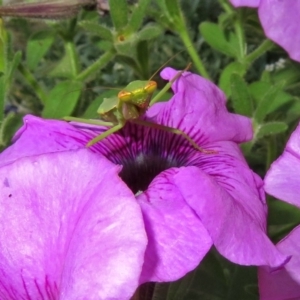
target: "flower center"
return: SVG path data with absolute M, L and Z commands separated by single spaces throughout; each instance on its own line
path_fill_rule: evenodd
M 167 158 L 153 154 L 147 154 L 140 152 L 134 159 L 124 160 L 123 164 L 123 168 L 119 175 L 132 191 L 135 194 L 140 191 L 145 191 L 151 182 L 157 175 L 163 171 L 172 167 L 180 167 L 176 160 L 171 158 Z
M 182 136 L 156 129 L 129 123 L 121 130 L 105 139 L 101 143 L 101 147 L 100 152 L 111 161 L 116 164 L 122 165 L 122 170 L 119 175 L 132 191 L 135 194 L 141 191 L 145 191 L 154 178 L 163 171 L 173 167 L 178 167 L 191 165 L 190 159 L 197 151 Z

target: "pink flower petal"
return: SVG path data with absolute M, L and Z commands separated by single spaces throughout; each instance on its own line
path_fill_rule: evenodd
M 216 247 L 221 254 L 233 262 L 245 265 L 267 265 L 273 267 L 278 267 L 285 263 L 288 259 L 285 255 L 281 254 L 271 242 L 266 235 L 265 222 L 265 207 L 255 190 L 251 190 L 244 181 L 243 174 L 245 170 L 234 167 L 230 172 L 229 166 L 225 169 L 223 175 L 230 190 L 223 188 L 214 177 L 208 175 L 197 167 L 188 167 L 180 171 L 174 179 L 179 189 L 181 194 L 196 213 L 209 233 Z M 228 163 L 235 163 L 232 159 Z M 232 177 L 232 173 L 238 174 Z M 244 190 L 244 194 L 240 192 Z
M 11 163 L 20 158 L 33 156 L 47 153 L 51 153 L 70 150 L 82 149 L 90 139 L 85 133 L 78 130 L 67 122 L 54 120 L 46 120 L 30 115 L 24 116 L 24 124 L 15 135 L 13 141 L 15 142 L 10 147 L 1 153 L 0 167 L 1 166 Z
M 300 207 L 299 191 L 300 181 L 299 173 L 300 167 L 300 123 L 291 136 L 282 155 L 274 162 L 272 164 L 264 180 L 265 185 L 264 188 L 267 193 L 285 201 L 291 204 L 296 205 Z
M 258 222 L 259 226 L 264 229 L 266 228 L 267 205 L 265 200 L 265 196 L 262 179 L 250 169 L 242 154 L 238 145 L 228 141 L 225 141 L 212 144 L 213 149 L 218 153 L 213 155 L 208 155 L 201 165 L 201 170 L 205 173 L 213 178 L 219 186 L 225 190 L 234 200 L 239 203 L 252 218 Z
M 267 37 L 285 49 L 289 54 L 291 58 L 297 61 L 300 61 L 300 29 L 299 25 L 300 7 L 300 1 L 296 0 L 292 1 L 272 0 L 261 0 L 259 8 L 259 17 Z
M 197 142 L 201 146 L 209 144 L 210 142 L 226 140 L 231 140 L 237 142 L 242 142 L 250 140 L 253 134 L 251 120 L 246 117 L 234 114 L 228 112 L 225 105 L 226 101 L 225 94 L 215 85 L 209 81 L 195 74 L 186 71 L 172 86 L 175 94 L 170 101 L 163 103 L 159 103 L 149 109 L 146 115 L 158 123 L 166 125 L 175 128 L 181 129 Z M 170 80 L 179 72 L 171 68 L 165 68 L 161 73 L 162 78 Z
M 137 198 L 143 212 L 145 226 L 148 236 L 149 241 L 145 255 L 145 261 L 141 278 L 141 282 L 150 281 L 172 281 L 184 276 L 188 272 L 196 268 L 202 259 L 209 250 L 212 244 L 210 237 L 200 220 L 186 203 L 179 190 L 174 182 L 174 178 L 181 169 L 173 168 L 163 172 L 155 178 L 145 193 L 140 194 Z
M 262 0 L 230 0 L 231 4 L 236 7 L 244 6 L 247 7 L 258 7 L 261 1 Z
M 81 299 L 127 299 L 135 292 L 142 267 L 147 240 L 144 229 L 141 212 L 134 196 L 118 176 L 119 168 L 103 158 L 84 149 L 79 151 L 55 153 L 20 159 L 13 163 L 0 169 L 0 181 L 2 185 L 0 192 L 0 275 L 0 299 L 60 299 L 64 300 Z
M 299 46 L 300 42 L 300 31 L 298 23 L 300 12 L 300 1 L 296 0 L 292 1 L 276 0 L 230 0 L 233 6 L 238 7 L 242 6 L 253 7 L 253 8 L 258 7 L 259 18 L 265 33 L 267 37 L 279 45 L 286 50 L 291 58 L 297 61 L 300 61 L 300 50 Z
M 278 249 L 284 253 L 288 255 L 292 255 L 291 260 L 286 264 L 284 268 L 278 271 L 271 273 L 264 268 L 259 268 L 258 278 L 259 282 L 260 300 L 296 300 L 300 299 L 300 242 L 300 227 L 298 226 L 287 236 L 277 244 Z

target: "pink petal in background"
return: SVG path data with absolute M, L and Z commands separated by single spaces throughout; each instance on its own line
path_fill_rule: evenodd
M 259 18 L 266 36 L 271 40 L 286 50 L 291 58 L 297 61 L 300 61 L 300 29 L 299 25 L 300 7 L 300 1 L 298 0 L 289 1 L 281 0 L 229 0 L 236 7 L 244 6 L 253 8 L 258 7 Z
M 267 269 L 263 268 L 259 268 L 258 278 L 259 280 L 259 284 L 260 300 L 300 300 L 300 227 L 298 226 L 287 236 L 277 244 L 278 249 L 284 253 L 288 255 L 292 255 L 291 259 L 284 268 L 275 272 L 271 273 Z

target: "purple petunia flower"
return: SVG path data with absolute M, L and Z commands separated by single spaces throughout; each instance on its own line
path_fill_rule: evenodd
M 259 271 L 259 284 L 261 299 L 264 300 L 287 300 L 300 299 L 300 226 L 297 226 L 291 233 L 278 243 L 278 249 L 288 255 L 292 255 L 292 258 L 282 270 L 272 273 L 269 272 L 262 267 Z M 299 190 L 300 182 L 299 174 L 300 172 L 300 123 L 291 136 L 282 155 L 273 163 L 265 178 L 265 188 L 266 192 L 276 197 L 300 208 Z
M 300 28 L 298 23 L 300 14 L 300 1 L 298 0 L 291 1 L 273 0 L 229 0 L 236 7 L 245 6 L 258 8 L 259 18 L 265 33 L 267 37 L 279 45 L 286 50 L 291 58 L 297 61 L 300 61 Z
M 233 262 L 244 265 L 264 265 L 272 267 L 282 266 L 289 258 L 279 252 L 266 235 L 266 215 L 267 211 L 261 179 L 249 169 L 237 144 L 252 138 L 252 122 L 245 117 L 229 113 L 226 108 L 224 94 L 213 83 L 189 72 L 185 72 L 173 85 L 174 95 L 170 101 L 156 104 L 147 111 L 146 118 L 154 122 L 183 130 L 202 148 L 218 151 L 216 154 L 205 154 L 197 150 L 181 136 L 151 128 L 129 123 L 121 130 L 89 148 L 85 148 L 86 143 L 107 128 L 82 124 L 42 119 L 31 116 L 25 117 L 25 124 L 16 135 L 14 144 L 0 155 L 0 174 L 3 186 L 0 207 L 2 207 L 0 238 L 1 260 L 0 295 L 13 299 L 13 294 L 29 296 L 33 299 L 42 292 L 60 296 L 59 299 L 126 299 L 139 282 L 155 281 L 160 282 L 176 280 L 195 268 L 213 245 L 224 256 Z M 177 73 L 174 69 L 166 68 L 162 73 L 162 78 L 171 79 Z M 81 296 L 76 298 L 78 288 Z M 14 283 L 17 276 L 19 283 Z M 120 170 L 119 177 L 115 174 Z

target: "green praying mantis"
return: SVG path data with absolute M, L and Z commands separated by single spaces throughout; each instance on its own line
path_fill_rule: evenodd
M 130 83 L 114 97 L 105 98 L 96 112 L 100 115 L 100 119 L 87 119 L 72 117 L 64 117 L 64 120 L 88 124 L 111 127 L 90 141 L 85 145 L 89 147 L 104 139 L 124 127 L 127 122 L 135 123 L 136 124 L 169 132 L 182 136 L 196 149 L 203 153 L 208 154 L 216 153 L 216 151 L 204 149 L 197 145 L 195 141 L 186 134 L 182 130 L 140 119 L 145 114 L 146 110 L 159 100 L 161 97 L 182 74 L 184 72 L 189 69 L 191 64 L 190 64 L 183 70 L 178 72 L 153 99 L 152 97 L 157 88 L 157 83 L 152 80 L 145 81 L 137 80 Z

